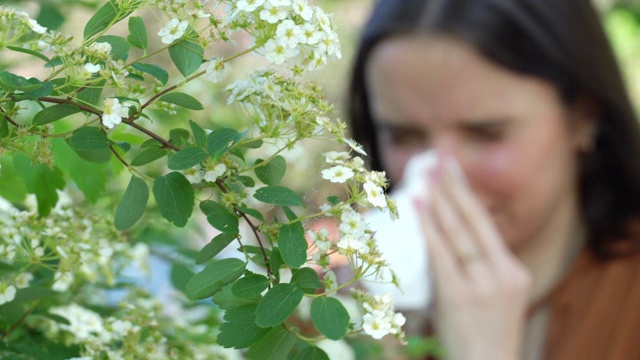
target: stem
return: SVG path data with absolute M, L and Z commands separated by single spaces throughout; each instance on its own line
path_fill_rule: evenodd
M 169 148 L 175 151 L 180 151 L 180 149 L 169 141 L 166 140 L 160 136 L 140 125 L 134 122 L 132 118 L 123 119 L 123 123 L 124 123 L 146 134 L 161 143 L 165 148 Z
M 23 314 L 19 320 L 15 323 L 5 332 L 0 336 L 0 341 L 3 340 L 20 326 L 28 316 L 36 307 L 38 305 L 39 301 L 38 301 Z
M 327 337 L 323 336 L 316 338 L 310 338 L 305 336 L 300 333 L 295 331 L 290 328 L 284 323 L 282 323 L 282 326 L 290 333 L 294 335 L 300 339 L 308 343 L 315 342 L 326 339 L 326 338 Z
M 153 102 L 163 95 L 178 88 L 182 86 L 188 82 L 206 73 L 206 70 L 202 70 L 186 79 L 182 82 L 169 87 L 159 92 L 152 97 L 146 102 L 142 105 L 140 109 L 134 116 L 138 114 Z
M 116 149 L 114 147 L 112 142 L 111 144 L 110 142 L 109 147 L 112 152 L 124 166 L 130 169 L 130 166 L 127 161 L 123 159 Z
M 257 49 L 260 46 L 255 45 L 250 48 L 244 50 L 233 55 L 226 59 L 224 59 L 221 61 L 225 63 L 237 58 L 253 51 Z

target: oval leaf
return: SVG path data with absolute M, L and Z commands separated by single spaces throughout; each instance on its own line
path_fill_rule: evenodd
M 35 115 L 33 119 L 33 125 L 42 125 L 54 122 L 62 119 L 70 115 L 77 113 L 81 111 L 80 109 L 72 105 L 68 104 L 58 104 L 46 108 L 42 110 Z
M 133 159 L 130 164 L 132 166 L 141 166 L 161 158 L 167 154 L 167 150 L 156 146 L 146 148 L 135 157 Z
M 179 93 L 169 93 L 162 96 L 158 100 L 170 103 L 190 109 L 195 110 L 200 110 L 204 109 L 203 105 L 199 101 L 193 97 L 187 94 L 177 92 Z
M 202 162 L 208 157 L 208 153 L 201 149 L 196 147 L 188 147 L 181 150 L 172 156 L 169 160 L 167 164 L 168 168 L 174 170 L 182 170 L 187 169 L 196 165 Z
M 173 172 L 155 179 L 153 187 L 153 193 L 159 208 L 163 217 L 172 223 L 176 226 L 181 227 L 185 226 L 192 213 L 194 204 L 194 192 L 192 186 L 186 178 L 181 173 Z
M 328 355 L 321 349 L 315 346 L 309 346 L 301 351 L 293 360 L 329 360 Z
M 129 43 L 133 46 L 141 49 L 146 50 L 148 45 L 147 32 L 146 27 L 142 18 L 138 16 L 134 16 L 129 18 L 128 26 L 130 34 L 127 39 Z
M 306 267 L 304 268 L 294 269 L 290 283 L 295 286 L 302 290 L 306 293 L 315 293 L 315 290 L 322 286 L 318 275 L 316 271 L 310 268 Z
M 297 224 L 288 224 L 280 227 L 278 238 L 278 246 L 280 250 L 282 258 L 286 264 L 293 268 L 298 268 L 306 262 L 307 258 L 307 248 L 308 246 L 302 228 Z
M 289 206 L 303 206 L 302 199 L 294 192 L 288 188 L 281 186 L 268 186 L 258 189 L 254 194 L 254 198 L 262 202 L 271 204 Z
M 207 216 L 208 222 L 215 228 L 226 234 L 239 234 L 239 219 L 223 205 L 216 202 L 207 200 L 200 203 L 200 208 Z
M 284 326 L 280 326 L 273 328 L 264 336 L 254 344 L 250 346 L 247 354 L 249 360 L 278 360 L 287 359 L 293 347 L 298 340 L 298 338 L 287 330 Z
M 233 308 L 226 311 L 223 319 L 227 321 L 220 326 L 220 333 L 217 337 L 218 344 L 224 347 L 240 349 L 248 347 L 266 335 L 272 328 L 260 328 L 255 323 L 256 314 L 255 313 L 257 304 L 250 304 Z
M 274 186 L 279 185 L 286 172 L 286 160 L 282 156 L 278 155 L 272 159 L 266 164 L 255 168 L 255 173 L 258 178 L 266 185 Z M 263 162 L 260 158 L 254 163 L 257 165 Z
M 112 155 L 109 145 L 110 143 L 106 135 L 102 132 L 100 128 L 94 127 L 84 127 L 77 130 L 66 140 L 70 147 L 82 158 L 88 161 L 99 163 L 104 163 L 109 161 Z
M 235 282 L 232 286 L 232 291 L 233 295 L 239 298 L 254 298 L 259 295 L 268 287 L 269 283 L 269 279 L 262 275 L 255 274 L 251 274 L 243 277 Z
M 214 161 L 217 160 L 228 151 L 231 146 L 241 139 L 241 137 L 244 135 L 233 129 L 227 128 L 221 128 L 213 131 L 209 134 L 207 138 L 208 150 L 210 155 Z
M 169 47 L 169 53 L 172 60 L 180 72 L 185 77 L 187 77 L 198 69 L 201 65 L 203 61 L 203 49 L 199 44 L 183 39 L 176 42 Z
M 199 253 L 196 258 L 196 264 L 200 264 L 205 262 L 212 258 L 229 245 L 232 241 L 236 239 L 236 235 L 222 233 L 213 238 L 209 243 L 205 245 Z
M 115 215 L 114 222 L 116 229 L 121 230 L 127 229 L 135 224 L 142 216 L 145 210 L 149 195 L 149 190 L 145 181 L 135 176 L 132 176 L 124 195 L 117 208 Z
M 193 276 L 186 285 L 185 295 L 192 300 L 197 300 L 211 297 L 226 285 L 234 281 L 242 275 L 245 269 L 245 264 L 242 260 L 234 258 L 229 258 L 214 262 L 206 267 L 200 272 Z
M 116 21 L 118 10 L 116 2 L 114 0 L 110 0 L 99 9 L 87 23 L 84 29 L 84 39 L 87 39 L 94 35 L 95 35 L 106 29 L 110 24 Z
M 136 62 L 136 63 L 132 64 L 133 68 L 141 72 L 146 73 L 154 77 L 164 85 L 168 82 L 169 76 L 166 70 L 156 65 Z
M 319 297 L 314 299 L 311 305 L 311 314 L 312 322 L 321 333 L 331 340 L 341 340 L 346 334 L 350 319 L 347 311 L 338 299 L 331 297 Z
M 275 286 L 267 292 L 258 304 L 256 320 L 256 324 L 261 327 L 272 327 L 281 323 L 291 315 L 301 301 L 304 295 L 302 291 L 291 284 L 282 283 Z
M 206 131 L 198 124 L 191 120 L 189 120 L 193 135 L 197 145 L 200 147 L 206 148 L 207 136 Z

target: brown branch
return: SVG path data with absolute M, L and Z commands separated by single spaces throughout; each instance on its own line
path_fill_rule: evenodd
M 0 337 L 0 341 L 3 340 L 20 326 L 36 307 L 39 303 L 36 303 L 23 314 L 20 319 L 13 324 L 7 331 L 2 333 Z
M 162 147 L 169 148 L 175 151 L 180 151 L 180 148 L 171 143 L 170 141 L 166 140 L 160 136 L 133 121 L 135 120 L 131 117 L 123 120 L 123 124 L 124 123 L 146 134 L 161 143 Z
M 110 142 L 109 147 L 112 152 L 125 167 L 129 168 L 129 166 L 128 162 L 121 157 L 121 156 L 114 147 L 112 142 L 111 144 Z
M 156 100 L 163 95 L 176 89 L 180 87 L 186 83 L 204 74 L 207 71 L 201 71 L 186 79 L 183 83 L 179 83 L 171 86 L 159 92 L 152 97 L 146 102 L 143 104 L 138 112 L 138 114 L 147 107 L 154 101 Z
M 82 110 L 99 116 L 103 114 L 102 113 L 101 111 L 91 107 L 75 102 L 69 98 L 63 99 L 52 97 L 39 97 L 38 100 L 51 103 L 63 104 L 67 104 L 75 106 Z
M 6 114 L 5 110 L 0 107 L 0 111 L 7 121 L 13 125 L 14 126 L 19 128 L 23 128 L 23 126 L 19 124 L 12 119 Z

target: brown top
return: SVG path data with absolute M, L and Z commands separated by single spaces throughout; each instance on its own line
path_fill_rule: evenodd
M 551 311 L 546 340 L 544 360 L 640 360 L 640 253 L 604 261 L 600 261 L 588 251 L 583 251 L 565 278 L 551 293 L 544 303 L 550 307 Z

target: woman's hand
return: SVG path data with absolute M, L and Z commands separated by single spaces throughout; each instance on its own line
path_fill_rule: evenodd
M 436 304 L 435 323 L 437 334 L 447 353 L 447 358 L 456 360 L 497 359 L 511 360 L 520 359 L 528 291 L 531 285 L 531 279 L 526 267 L 507 249 L 488 212 L 471 191 L 462 172 L 452 157 L 439 155 L 438 165 L 429 171 L 429 200 L 416 200 L 417 207 L 428 246 L 433 271 Z

